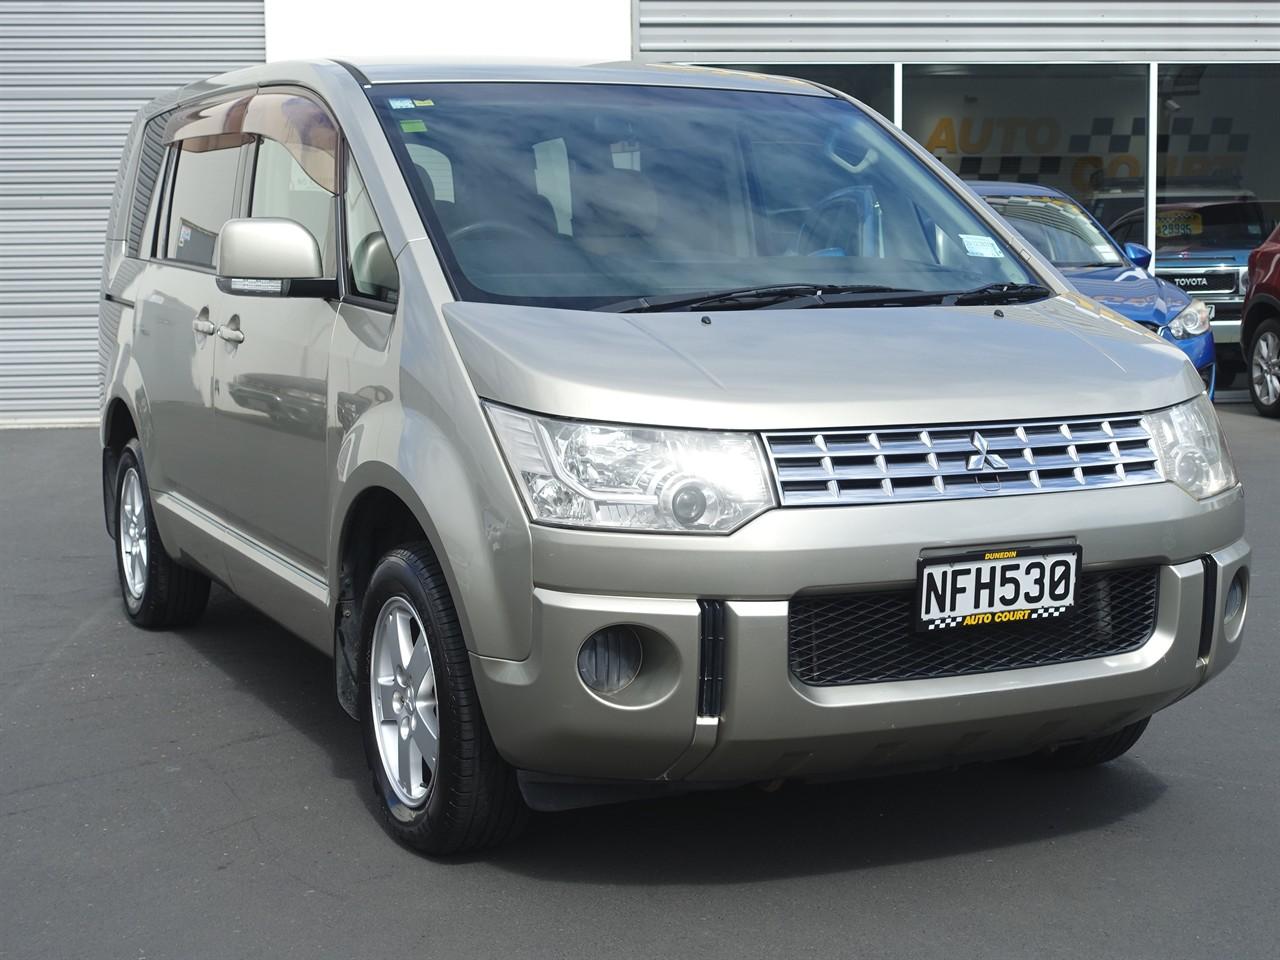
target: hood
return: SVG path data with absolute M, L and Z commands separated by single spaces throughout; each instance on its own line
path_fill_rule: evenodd
M 1080 293 L 1112 309 L 1132 321 L 1163 326 L 1190 302 L 1190 297 L 1174 284 L 1154 277 L 1146 271 L 1132 265 L 1098 268 L 1062 269 L 1063 274 Z
M 546 414 L 605 421 L 747 430 L 898 425 L 1113 414 L 1163 407 L 1199 394 L 1204 386 L 1182 353 L 1156 336 L 1075 295 L 1065 295 L 1040 303 L 994 307 L 855 308 L 620 314 L 463 302 L 444 304 L 444 315 L 478 394 L 488 399 Z

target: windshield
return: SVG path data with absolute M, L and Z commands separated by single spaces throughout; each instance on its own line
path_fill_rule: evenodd
M 1059 268 L 1076 268 L 1092 266 L 1120 266 L 1125 262 L 1111 240 L 1084 210 L 1072 201 L 1062 197 L 1029 195 L 1025 196 L 989 196 L 985 198 L 998 212 L 1044 256 Z
M 1254 249 L 1269 234 L 1267 218 L 1261 204 L 1250 195 L 1235 197 L 1185 195 L 1174 197 L 1161 195 L 1157 201 L 1156 224 L 1156 241 L 1161 251 L 1202 251 Z M 1093 201 L 1093 213 L 1109 230 L 1117 242 L 1147 243 L 1145 217 L 1140 198 L 1125 200 L 1108 197 Z
M 872 119 L 847 101 L 827 97 L 648 86 L 577 84 L 452 83 L 375 86 L 369 93 L 460 299 L 586 308 L 627 300 L 787 284 L 862 285 L 916 291 L 963 291 L 988 284 L 1035 282 L 1025 265 L 950 188 Z
M 1253 202 L 1204 202 L 1188 201 L 1183 203 L 1161 203 L 1156 210 L 1156 235 L 1160 250 L 1227 250 L 1252 249 L 1262 243 L 1266 236 L 1265 219 L 1260 204 Z

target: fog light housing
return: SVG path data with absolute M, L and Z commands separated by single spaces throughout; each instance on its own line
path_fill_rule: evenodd
M 580 649 L 577 662 L 578 673 L 583 683 L 593 692 L 606 696 L 616 694 L 632 683 L 639 674 L 643 661 L 643 645 L 636 630 L 626 625 L 614 625 L 597 631 L 587 638 Z
M 1224 605 L 1224 619 L 1228 624 L 1237 619 L 1243 610 L 1245 601 L 1245 593 L 1244 572 L 1237 572 L 1231 583 Z

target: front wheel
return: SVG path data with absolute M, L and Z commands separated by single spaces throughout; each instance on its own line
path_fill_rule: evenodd
M 1252 400 L 1258 412 L 1265 417 L 1280 417 L 1280 319 L 1272 317 L 1263 322 L 1254 337 L 1249 349 L 1248 367 L 1249 385 Z
M 513 770 L 498 755 L 481 712 L 458 619 L 437 559 L 427 544 L 413 544 L 389 552 L 376 567 L 362 603 L 362 649 L 359 696 L 366 756 L 385 827 L 401 842 L 432 855 L 456 854 L 495 845 L 517 833 L 527 814 Z

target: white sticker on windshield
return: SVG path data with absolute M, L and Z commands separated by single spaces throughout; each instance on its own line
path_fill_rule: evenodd
M 1115 254 L 1113 248 L 1106 244 L 1098 244 L 1093 246 L 1094 253 L 1100 257 L 1105 261 L 1112 262 L 1115 260 Z
M 387 102 L 390 109 L 413 109 L 415 105 L 413 98 L 389 98 Z
M 972 257 L 993 258 L 1003 258 L 1004 255 L 994 239 L 988 236 L 960 234 L 959 237 L 965 247 L 967 254 Z

